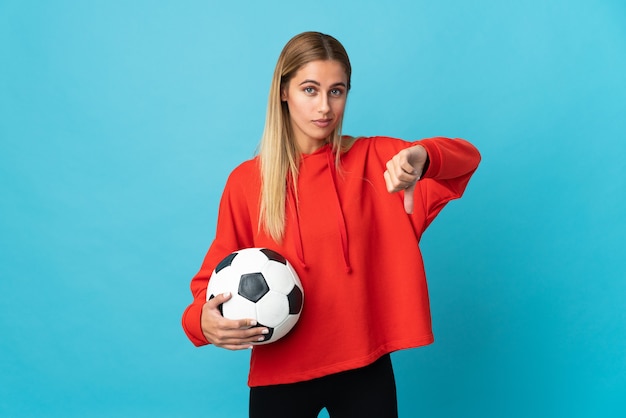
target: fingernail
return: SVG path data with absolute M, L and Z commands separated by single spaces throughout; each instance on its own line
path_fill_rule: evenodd
M 224 297 L 229 297 L 230 296 L 230 292 L 226 292 L 224 293 L 223 294 Z
M 263 329 L 262 332 L 262 334 L 269 334 L 269 330 L 267 329 Z
M 259 337 L 257 341 L 261 342 L 265 340 L 265 337 Z
M 257 325 L 257 321 L 255 320 L 251 320 L 250 322 L 250 326 L 253 327 Z

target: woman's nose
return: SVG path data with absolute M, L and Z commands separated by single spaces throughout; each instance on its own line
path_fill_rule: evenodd
M 324 114 L 328 113 L 330 109 L 328 98 L 328 96 L 324 94 L 322 94 L 318 97 L 320 97 L 319 109 L 319 113 Z

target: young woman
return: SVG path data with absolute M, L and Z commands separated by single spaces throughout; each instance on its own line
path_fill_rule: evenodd
M 354 138 L 340 135 L 351 76 L 351 66 L 344 47 L 332 36 L 310 31 L 291 38 L 280 55 L 271 84 L 266 123 L 258 157 L 240 164 L 229 176 L 220 204 L 216 235 L 198 274 L 191 281 L 193 301 L 183 315 L 183 328 L 195 346 L 210 344 L 232 350 L 251 348 L 253 342 L 263 340 L 267 330 L 248 319 L 230 321 L 221 316 L 218 307 L 232 296 L 226 293 L 206 302 L 206 289 L 212 270 L 227 254 L 246 247 L 268 247 L 288 258 L 301 278 L 306 296 L 305 306 L 297 325 L 286 337 L 272 344 L 253 346 L 249 378 L 251 417 L 316 417 L 324 406 L 332 417 L 397 417 L 396 389 L 389 352 L 425 345 L 433 341 L 426 280 L 419 245 L 421 235 L 446 204 L 462 195 L 481 158 L 476 148 L 462 139 L 432 138 L 412 142 L 386 137 Z

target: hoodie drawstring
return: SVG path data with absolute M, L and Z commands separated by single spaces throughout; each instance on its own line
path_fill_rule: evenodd
M 327 159 L 329 171 L 334 191 L 335 200 L 338 223 L 339 231 L 340 229 L 341 244 L 345 268 L 347 273 L 352 272 L 349 256 L 349 244 L 345 219 L 341 204 L 337 187 L 336 168 L 331 148 L 328 148 L 327 153 Z
M 334 202 L 329 202 L 330 205 L 334 205 L 340 234 L 340 242 L 342 250 L 342 256 L 344 263 L 346 272 L 350 273 L 352 270 L 349 257 L 349 244 L 346 224 L 344 215 L 341 204 L 337 187 L 336 168 L 330 146 L 326 152 L 328 170 L 335 197 Z M 287 188 L 288 192 L 287 203 L 288 216 L 294 221 L 295 225 L 292 229 L 294 236 L 294 241 L 296 248 L 296 254 L 303 269 L 308 269 L 305 259 L 300 222 L 300 216 L 294 189 L 292 184 L 288 181 Z
M 300 223 L 299 211 L 296 202 L 296 198 L 292 184 L 288 181 L 287 187 L 288 193 L 287 200 L 287 204 L 290 217 L 294 220 L 295 225 L 292 229 L 294 235 L 294 241 L 296 248 L 296 254 L 301 265 L 304 270 L 308 270 L 308 266 L 306 264 L 304 256 L 302 238 Z

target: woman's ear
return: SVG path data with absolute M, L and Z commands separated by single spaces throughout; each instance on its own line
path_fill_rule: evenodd
M 287 100 L 287 93 L 285 88 L 282 88 L 281 91 L 281 100 L 282 102 L 286 102 Z

